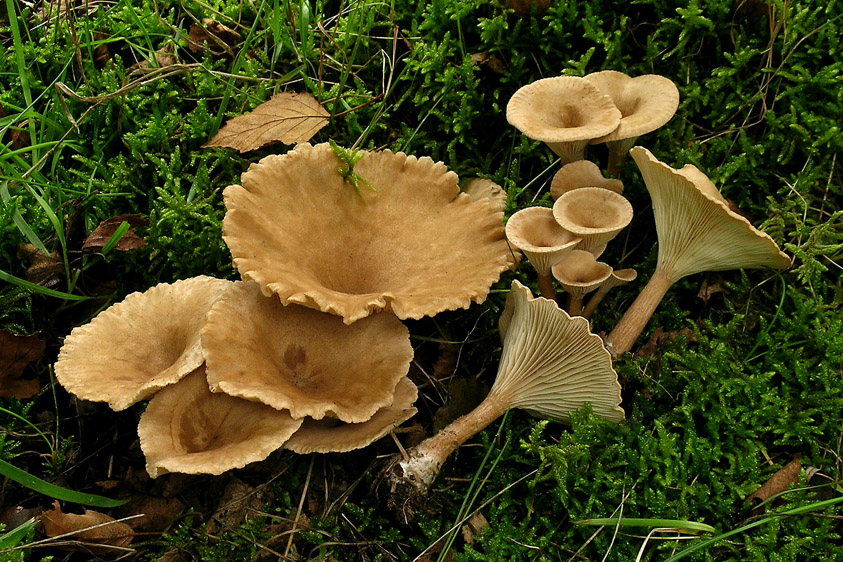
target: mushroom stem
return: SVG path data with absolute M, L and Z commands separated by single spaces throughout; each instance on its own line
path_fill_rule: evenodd
M 658 267 L 650 280 L 606 339 L 606 346 L 614 360 L 629 351 L 644 328 L 666 293 L 675 281 L 673 277 L 668 275 Z
M 628 152 L 634 145 L 638 137 L 631 138 L 612 141 L 607 141 L 606 144 L 608 149 L 609 155 L 607 167 L 607 175 L 618 177 L 623 162 Z
M 556 297 L 555 289 L 553 284 L 552 277 L 550 273 L 538 273 L 538 283 L 542 297 L 555 301 Z
M 571 294 L 569 299 L 569 303 L 568 310 L 570 316 L 577 316 L 581 315 L 583 298 L 580 296 L 576 296 Z
M 410 484 L 420 493 L 424 494 L 435 479 L 448 456 L 467 440 L 482 430 L 506 411 L 508 405 L 504 404 L 496 393 L 492 393 L 472 411 L 456 420 L 438 433 L 408 451 L 409 460 L 399 463 L 401 474 L 393 476 L 396 483 Z
M 589 300 L 584 309 L 581 315 L 586 319 L 590 319 L 594 311 L 612 287 L 607 285 L 602 285 Z

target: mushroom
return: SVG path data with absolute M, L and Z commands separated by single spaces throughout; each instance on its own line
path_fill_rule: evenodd
M 551 209 L 542 207 L 529 207 L 514 213 L 506 223 L 506 235 L 510 243 L 522 251 L 536 270 L 538 275 L 538 281 L 541 293 L 545 298 L 556 299 L 551 276 L 551 267 L 561 259 L 566 253 L 571 251 L 582 240 L 561 227 L 555 220 Z
M 552 198 L 555 200 L 568 191 L 584 187 L 597 187 L 604 188 L 619 194 L 623 194 L 623 183 L 617 179 L 604 177 L 597 165 L 588 160 L 580 160 L 565 165 L 555 174 L 552 180 L 550 190 Z
M 706 176 L 694 166 L 688 164 L 680 170 L 674 169 L 656 159 L 649 151 L 641 147 L 634 147 L 630 152 L 640 170 L 651 196 L 659 244 L 658 260 L 655 272 L 645 287 L 607 338 L 607 346 L 614 357 L 618 357 L 630 349 L 671 285 L 683 277 L 699 272 L 762 267 L 785 269 L 791 265 L 791 259 L 781 251 L 770 236 L 754 228 L 747 219 L 730 210 L 723 197 Z
M 632 220 L 633 212 L 631 204 L 621 195 L 609 190 L 598 187 L 584 187 L 564 193 L 554 202 L 553 215 L 562 228 L 583 239 L 577 249 L 589 251 L 599 256 L 606 244 L 614 238 Z
M 65 340 L 55 366 L 56 378 L 67 390 L 81 399 L 106 402 L 113 410 L 120 411 L 141 400 L 147 399 L 160 389 L 177 381 L 199 367 L 204 361 L 200 332 L 209 309 L 233 284 L 228 281 L 201 276 L 166 284 L 159 284 L 142 293 L 134 293 L 103 311 L 87 324 L 75 328 Z
M 470 178 L 462 183 L 461 187 L 461 191 L 469 195 L 472 200 L 478 200 L 484 198 L 488 198 L 493 201 L 497 209 L 503 212 L 505 208 L 507 197 L 507 193 L 502 187 L 488 179 L 478 178 Z
M 609 151 L 608 174 L 617 175 L 624 157 L 639 136 L 652 131 L 667 123 L 677 110 L 679 102 L 679 92 L 674 83 L 668 78 L 657 75 L 644 75 L 633 78 L 621 72 L 607 70 L 586 75 L 585 79 L 597 86 L 602 93 L 609 96 L 621 113 L 620 124 L 615 130 L 599 138 L 592 140 L 591 144 L 606 143 Z
M 460 194 L 456 175 L 439 162 L 388 151 L 366 153 L 354 166 L 353 175 L 375 188 L 359 193 L 344 179 L 352 175 L 351 171 L 338 172 L 343 163 L 328 144 L 301 144 L 283 156 L 269 156 L 249 168 L 241 177 L 242 185 L 230 186 L 223 191 L 227 211 L 223 224 L 223 237 L 243 278 L 257 282 L 266 296 L 274 294 L 285 304 L 296 303 L 341 316 L 348 325 L 381 309 L 389 309 L 401 319 L 418 318 L 484 301 L 499 274 L 513 265 L 503 231 L 503 214 L 495 198 Z
M 405 376 L 397 384 L 394 394 L 394 400 L 391 405 L 379 409 L 369 420 L 359 423 L 345 423 L 333 418 L 324 418 L 320 420 L 305 418 L 302 425 L 291 438 L 284 443 L 283 448 L 302 454 L 311 453 L 346 452 L 364 447 L 385 436 L 396 427 L 413 416 L 418 411 L 412 405 L 416 400 L 418 392 L 416 386 Z
M 517 128 L 528 137 L 545 142 L 551 150 L 559 156 L 564 164 L 584 159 L 584 151 L 591 140 L 607 135 L 616 129 L 620 123 L 621 113 L 615 106 L 610 97 L 603 94 L 597 86 L 581 77 L 562 76 L 535 81 L 517 90 L 507 104 L 506 115 L 508 122 Z
M 148 474 L 154 478 L 168 472 L 217 475 L 229 470 L 262 460 L 279 447 L 302 425 L 302 419 L 293 419 L 287 411 L 279 411 L 263 404 L 209 391 L 203 365 L 177 383 L 161 390 L 152 398 L 141 417 L 138 429 L 141 447 L 146 457 Z
M 569 295 L 569 304 L 568 311 L 571 316 L 580 315 L 582 308 L 582 302 L 585 295 L 595 290 L 612 275 L 612 267 L 602 262 L 598 262 L 594 255 L 588 251 L 578 250 L 572 250 L 562 260 L 554 265 L 551 270 L 554 278 L 559 282 Z
M 284 306 L 278 299 L 263 296 L 256 283 L 240 281 L 212 307 L 201 336 L 205 353 L 208 382 L 212 391 L 221 391 L 232 396 L 260 402 L 279 410 L 288 410 L 294 419 L 309 417 L 319 420 L 327 415 L 352 424 L 369 420 L 377 410 L 392 404 L 397 382 L 407 374 L 413 353 L 407 328 L 392 314 L 377 314 L 346 326 L 340 317 L 297 305 Z
M 582 313 L 583 317 L 589 319 L 598 305 L 609 291 L 613 288 L 632 282 L 637 278 L 637 274 L 636 270 L 630 268 L 621 270 L 613 270 L 611 275 L 604 281 L 600 285 L 595 293 L 589 300 Z
M 561 422 L 569 421 L 571 413 L 589 403 L 597 416 L 613 422 L 624 420 L 624 413 L 620 406 L 620 386 L 609 355 L 599 337 L 589 332 L 588 322 L 580 317 L 573 318 L 559 308 L 554 301 L 540 297 L 534 298 L 528 288 L 515 280 L 499 323 L 503 349 L 496 379 L 488 395 L 475 410 L 459 418 L 437 434 L 408 451 L 408 459 L 398 463 L 392 482 L 399 485 L 408 485 L 422 494 L 429 488 L 449 454 L 512 407 L 522 409 L 533 415 Z

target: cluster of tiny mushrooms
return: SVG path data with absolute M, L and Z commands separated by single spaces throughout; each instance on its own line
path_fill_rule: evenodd
M 106 402 L 115 411 L 149 399 L 137 430 L 152 478 L 168 472 L 218 474 L 263 459 L 280 447 L 299 453 L 348 451 L 369 445 L 414 415 L 417 389 L 407 376 L 413 353 L 404 319 L 416 319 L 482 302 L 502 273 L 516 266 L 516 247 L 535 268 L 542 297 L 534 297 L 523 283 L 513 280 L 499 324 L 502 353 L 495 382 L 480 406 L 397 458 L 392 470 L 393 483 L 424 494 L 450 453 L 512 407 L 561 423 L 588 402 L 595 415 L 615 423 L 624 420 L 619 381 L 611 363 L 631 348 L 671 284 L 696 272 L 763 267 L 785 269 L 792 263 L 771 238 L 731 210 L 714 184 L 694 165 L 673 169 L 636 144 L 636 138 L 665 124 L 678 108 L 679 92 L 671 80 L 655 75 L 630 77 L 617 71 L 604 71 L 584 76 L 541 79 L 518 90 L 507 105 L 506 119 L 528 137 L 545 142 L 564 164 L 552 180 L 553 208 L 531 207 L 515 212 L 504 226 L 505 191 L 491 181 L 475 178 L 459 186 L 457 175 L 431 159 L 384 151 L 365 153 L 352 171 L 373 189 L 351 190 L 336 150 L 327 144 L 301 144 L 282 156 L 269 156 L 250 166 L 238 184 L 224 189 L 223 237 L 243 280 L 229 281 L 202 276 L 155 286 L 113 305 L 67 336 L 54 369 L 61 385 L 81 399 Z M 610 175 L 615 175 L 626 152 L 632 154 L 651 196 L 658 237 L 658 264 L 644 289 L 605 339 L 591 333 L 588 319 L 608 289 L 635 280 L 635 269 L 617 270 L 597 260 L 607 245 L 633 218 L 620 180 L 604 177 L 597 165 L 583 158 L 588 144 L 607 144 Z M 568 313 L 557 305 L 553 277 L 568 294 Z

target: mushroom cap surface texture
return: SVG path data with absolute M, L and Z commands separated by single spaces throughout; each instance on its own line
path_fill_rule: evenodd
M 243 279 L 257 281 L 265 295 L 276 294 L 284 304 L 296 303 L 341 316 L 348 325 L 381 309 L 391 309 L 400 319 L 416 319 L 484 301 L 491 286 L 512 263 L 503 230 L 503 213 L 493 198 L 460 194 L 456 174 L 428 157 L 418 158 L 388 151 L 366 153 L 355 165 L 353 173 L 367 181 L 376 191 L 359 182 L 359 193 L 339 174 L 344 165 L 328 144 L 301 144 L 283 156 L 269 156 L 249 168 L 241 177 L 242 185 L 228 186 L 223 193 L 227 210 L 223 223 L 223 236 Z
M 668 78 L 657 75 L 642 75 L 633 78 L 621 72 L 609 70 L 588 74 L 584 79 L 596 85 L 602 93 L 610 97 L 621 114 L 620 123 L 614 131 L 593 140 L 592 144 L 634 138 L 657 129 L 668 122 L 675 113 L 679 104 L 679 92 L 675 84 Z
M 279 448 L 302 424 L 302 420 L 295 420 L 285 411 L 280 411 L 265 405 L 220 393 L 211 393 L 207 383 L 204 367 L 200 367 L 177 383 L 162 390 L 153 397 L 141 417 L 138 429 L 141 447 L 147 459 L 147 470 L 153 478 L 168 472 L 216 475 L 264 459 L 273 451 Z
M 56 378 L 69 392 L 84 400 L 107 402 L 112 409 L 119 411 L 151 396 L 160 389 L 177 381 L 199 367 L 204 361 L 200 333 L 212 304 L 234 284 L 229 281 L 200 276 L 168 284 L 162 283 L 142 292 L 133 293 L 103 311 L 87 324 L 75 328 L 65 340 L 55 366 Z
M 392 403 L 396 383 L 407 374 L 413 354 L 408 330 L 392 313 L 377 314 L 346 326 L 340 317 L 297 305 L 284 306 L 277 298 L 265 297 L 254 282 L 240 282 L 211 308 L 202 336 L 210 389 L 234 396 L 263 403 L 279 410 L 288 410 L 293 418 L 311 417 L 318 419 L 328 416 L 352 423 L 367 421 L 378 410 Z
M 385 436 L 393 429 L 413 416 L 418 410 L 412 406 L 418 395 L 417 387 L 405 376 L 397 383 L 392 404 L 378 410 L 368 421 L 360 423 L 345 423 L 333 418 L 324 418 L 317 420 L 305 418 L 302 425 L 282 447 L 301 454 L 311 453 L 346 452 L 364 447 Z
M 489 198 L 495 203 L 496 207 L 499 211 L 503 212 L 505 208 L 507 197 L 506 191 L 499 185 L 490 180 L 482 178 L 471 178 L 462 182 L 461 191 L 469 195 L 472 200 L 478 200 L 484 198 Z
M 651 196 L 659 243 L 658 268 L 674 281 L 697 272 L 750 268 L 770 267 L 776 269 L 785 269 L 791 266 L 791 258 L 781 251 L 770 236 L 754 228 L 747 219 L 730 210 L 723 197 L 703 173 L 689 164 L 679 171 L 661 162 L 643 147 L 634 147 L 630 152 L 640 170 Z
M 633 209 L 628 200 L 618 193 L 598 187 L 583 187 L 565 193 L 556 200 L 553 207 L 553 217 L 566 230 L 583 239 L 578 248 L 600 254 L 607 243 L 632 221 Z
M 571 317 L 551 300 L 540 297 L 533 297 L 528 288 L 514 280 L 498 325 L 504 347 L 496 380 L 490 392 L 511 407 L 523 409 L 537 416 L 565 422 L 570 419 L 570 413 L 590 403 L 594 414 L 609 421 L 618 422 L 624 419 L 620 393 L 621 389 L 611 358 L 600 337 L 590 332 L 588 321 L 581 317 Z
M 566 164 L 557 171 L 552 180 L 550 189 L 551 197 L 555 200 L 568 191 L 584 187 L 597 187 L 604 188 L 619 194 L 623 194 L 623 184 L 619 179 L 605 177 L 598 166 L 589 160 L 581 160 Z
M 552 266 L 579 243 L 581 239 L 562 228 L 554 218 L 552 209 L 543 207 L 528 207 L 514 213 L 506 223 L 506 235 L 510 243 L 522 251 L 539 274 L 549 274 Z
M 611 277 L 613 268 L 605 263 L 599 262 L 591 252 L 580 250 L 574 250 L 565 256 L 551 270 L 553 275 L 566 291 L 577 298 L 581 298 L 586 294 L 597 289 L 603 283 Z

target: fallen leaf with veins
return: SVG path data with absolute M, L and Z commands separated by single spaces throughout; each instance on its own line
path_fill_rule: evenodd
M 790 485 L 798 482 L 801 469 L 801 463 L 798 457 L 795 458 L 770 477 L 760 488 L 753 493 L 746 497 L 746 501 L 752 502 L 756 506 L 761 503 L 778 494 L 785 491 Z
M 40 390 L 40 383 L 36 380 L 23 380 L 19 378 L 27 365 L 31 362 L 39 359 L 43 356 L 45 345 L 43 341 L 38 338 L 37 334 L 27 335 L 16 335 L 4 329 L 0 331 L 0 397 L 13 398 L 20 400 L 32 397 Z
M 135 227 L 146 226 L 149 224 L 149 219 L 139 214 L 127 214 L 110 218 L 100 223 L 86 239 L 82 247 L 84 249 L 98 251 L 102 249 L 108 242 L 123 222 L 127 222 L 130 226 L 123 236 L 112 249 L 122 251 L 128 251 L 141 248 L 148 244 L 136 234 Z
M 40 519 L 46 536 L 53 537 L 70 534 L 62 540 L 73 541 L 73 544 L 67 544 L 55 545 L 59 549 L 74 551 L 85 551 L 99 554 L 114 553 L 129 546 L 134 536 L 134 531 L 127 524 L 115 521 L 112 517 L 98 512 L 86 509 L 82 515 L 63 513 L 57 500 L 53 510 L 42 513 Z

